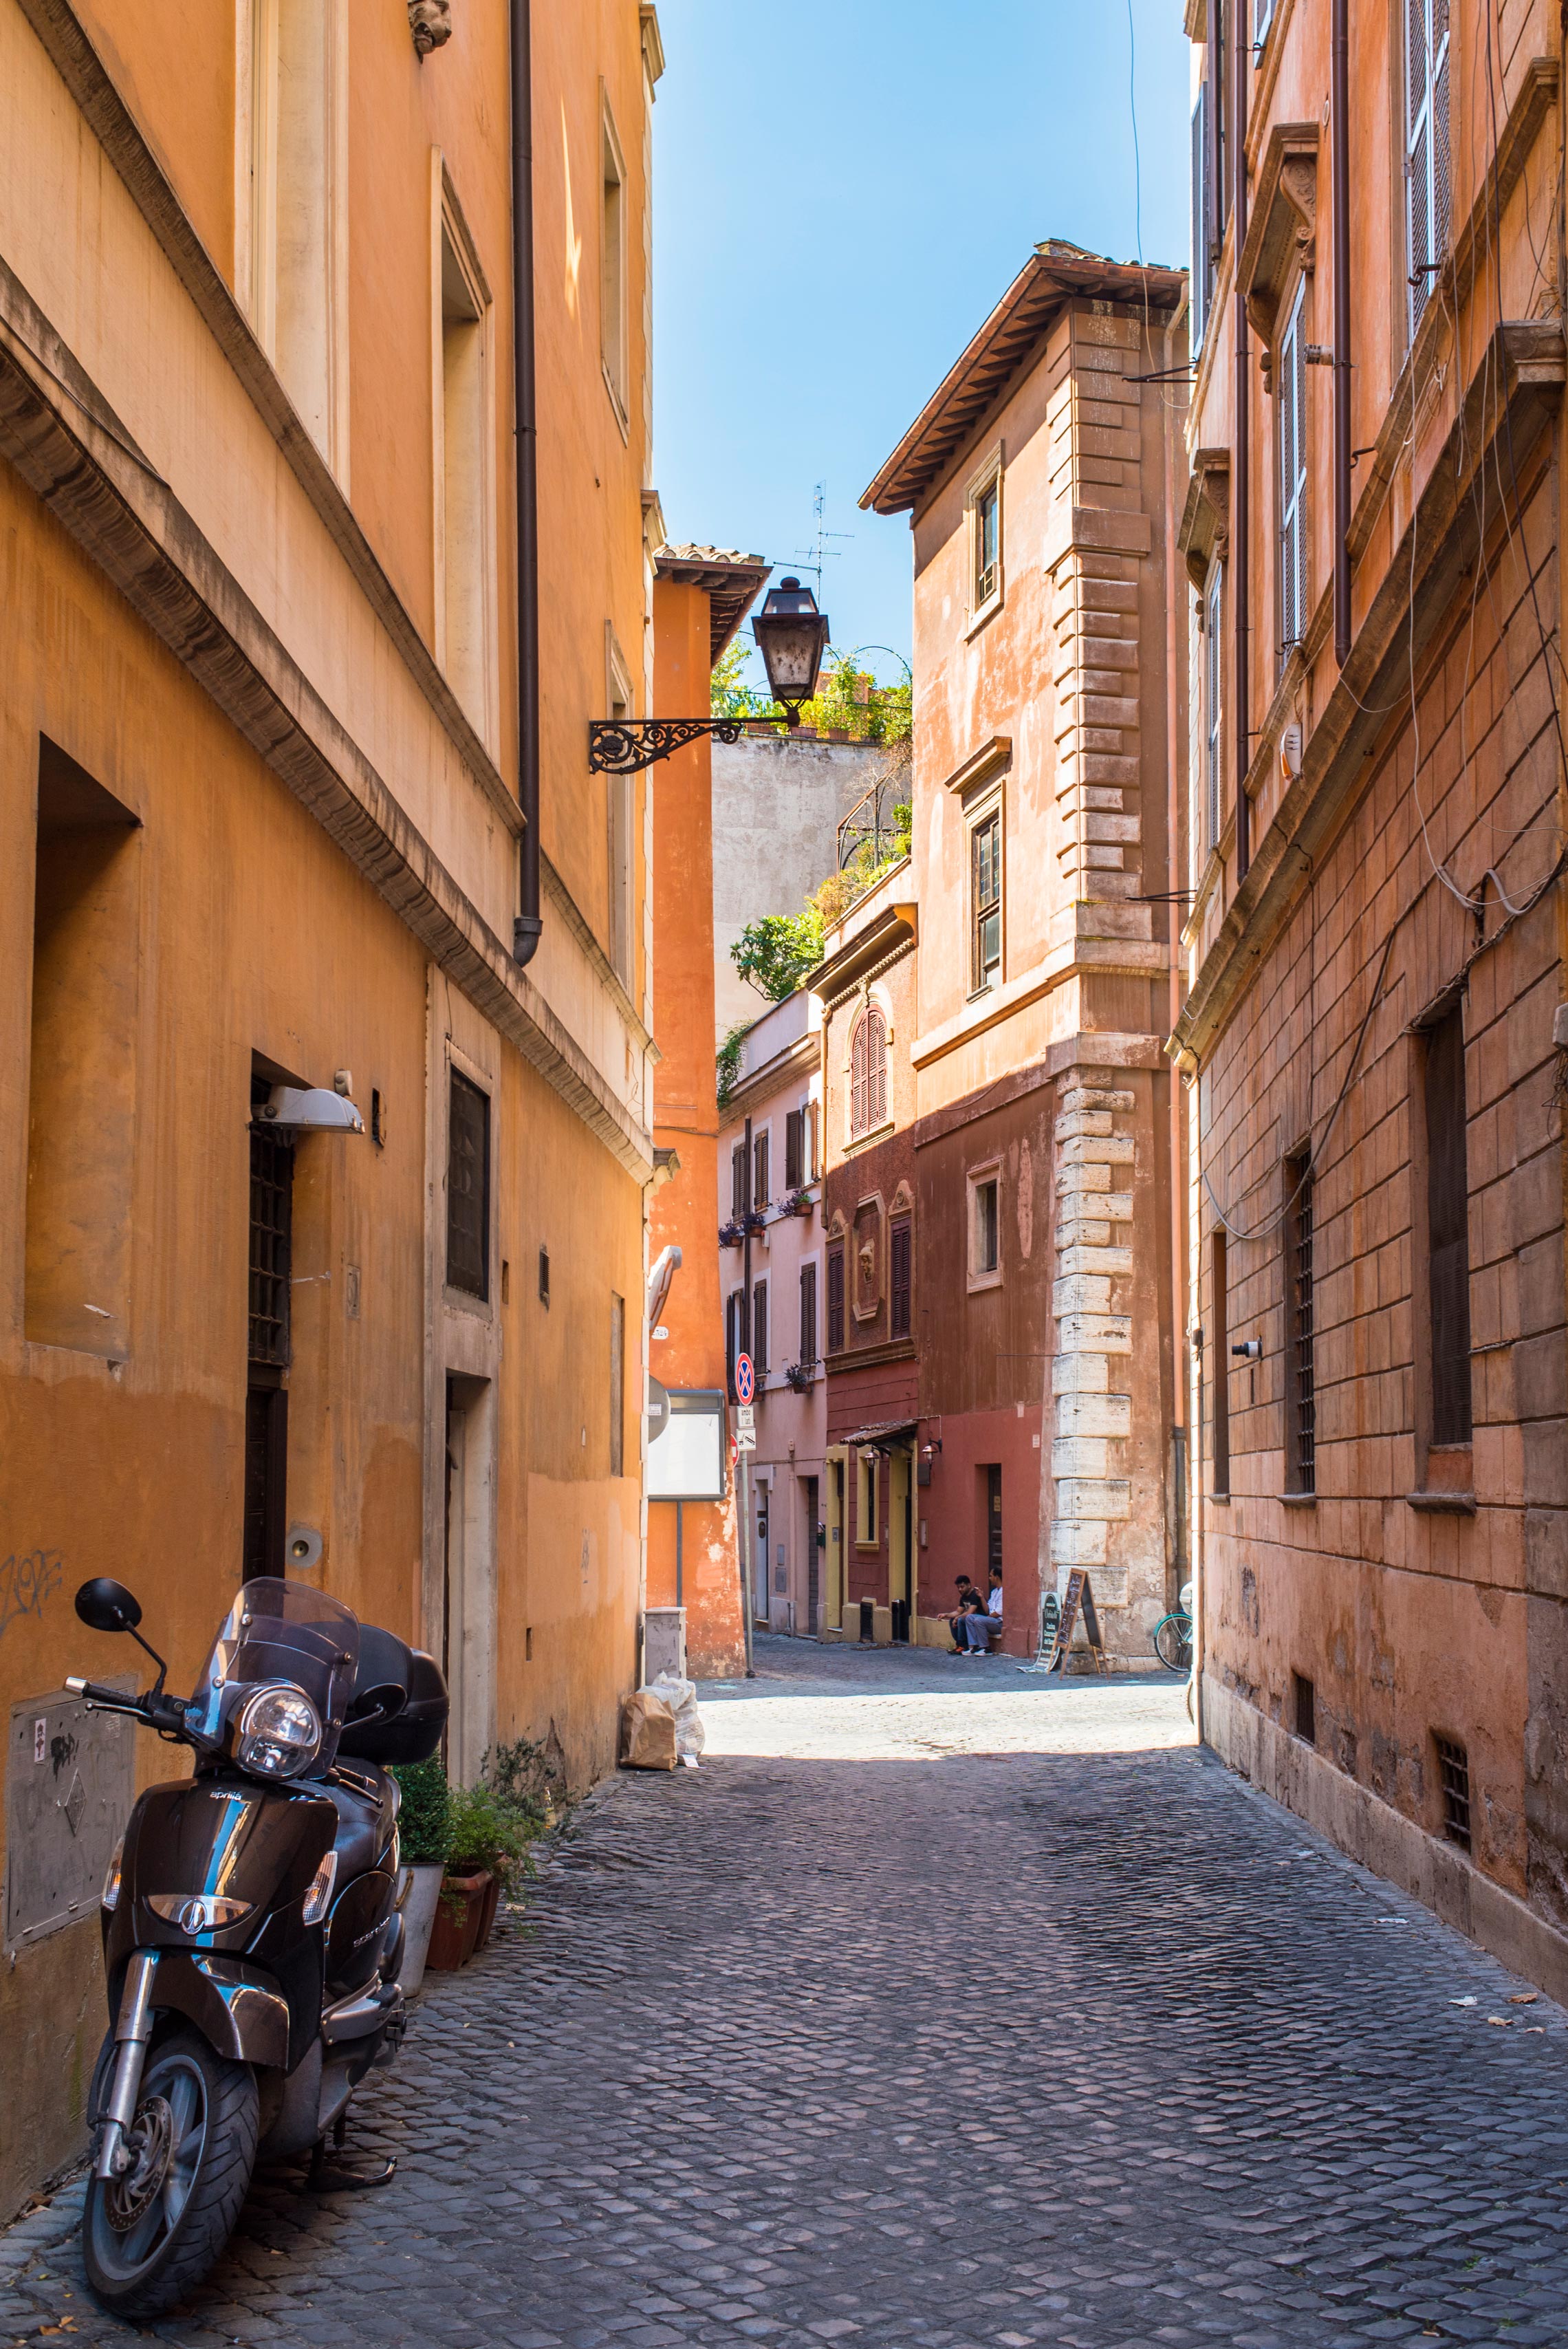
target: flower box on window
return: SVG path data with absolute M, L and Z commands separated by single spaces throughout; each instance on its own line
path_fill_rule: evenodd
M 737 1219 L 727 1222 L 719 1227 L 718 1239 L 721 1247 L 738 1247 L 742 1244 L 745 1234 L 744 1223 Z
M 788 1364 L 784 1373 L 787 1383 L 792 1391 L 801 1394 L 810 1393 L 815 1382 L 817 1364 L 813 1361 L 802 1361 Z
M 810 1216 L 815 1203 L 813 1195 L 809 1188 L 802 1186 L 788 1195 L 780 1204 L 781 1212 L 788 1215 L 807 1217 Z

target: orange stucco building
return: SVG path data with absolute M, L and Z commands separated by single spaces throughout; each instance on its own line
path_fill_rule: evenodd
M 701 736 L 655 767 L 653 901 L 660 944 L 655 976 L 654 1019 L 662 1054 L 655 1072 L 655 1143 L 673 1170 L 655 1191 L 650 1217 L 650 1248 L 678 1247 L 682 1264 L 671 1281 L 650 1350 L 652 1374 L 674 1394 L 708 1399 L 724 1418 L 723 1495 L 712 1499 L 649 1499 L 646 1600 L 649 1608 L 685 1608 L 688 1670 L 707 1678 L 743 1669 L 745 1658 L 734 1478 L 728 1464 L 725 1330 L 715 1224 L 719 1113 L 714 1058 L 713 823 L 710 740 Z M 665 547 L 656 560 L 655 704 L 660 716 L 701 717 L 709 709 L 711 669 L 767 578 L 769 564 L 758 558 L 704 546 Z
M 454 1694 L 449 1766 L 469 1780 L 498 1737 L 543 1738 L 579 1785 L 613 1764 L 616 1701 L 637 1670 L 646 1203 L 653 1170 L 646 781 L 590 772 L 588 721 L 648 710 L 652 682 L 647 187 L 650 108 L 663 63 L 654 7 L 607 0 L 568 10 L 246 0 L 230 9 L 0 0 L 0 1690 L 5 1705 L 6 1962 L 0 1969 L 0 2215 L 81 2144 L 87 2079 L 102 2026 L 96 1913 L 103 1857 L 137 1784 L 170 1765 L 65 1699 L 64 1676 L 126 1669 L 126 1651 L 74 1620 L 72 1589 L 103 1571 L 132 1583 L 176 1684 L 189 1682 L 244 1570 L 296 1572 L 445 1657 Z M 366 1131 L 264 1119 L 277 1085 L 354 1101 Z
M 1202 1733 L 1235 1766 L 1561 1997 L 1568 1982 L 1568 1361 L 1563 1332 L 1562 736 L 1562 22 L 1541 0 L 1497 14 L 1478 1 L 1271 11 L 1257 52 L 1212 1 L 1187 9 L 1197 60 L 1195 372 L 1188 435 L 1193 478 L 1181 526 L 1193 716 L 1189 995 L 1171 1050 L 1185 1078 L 1192 1165 L 1189 1388 L 1202 1438 L 1196 1490 Z

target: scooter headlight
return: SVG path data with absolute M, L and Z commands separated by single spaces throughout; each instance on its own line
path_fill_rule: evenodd
M 253 1904 L 243 1900 L 215 1895 L 148 1895 L 148 1906 L 162 1920 L 192 1935 L 232 1927 L 249 1914 Z
M 275 1682 L 258 1688 L 247 1702 L 240 1716 L 235 1754 L 239 1766 L 266 1779 L 285 1779 L 298 1775 L 313 1762 L 321 1749 L 322 1731 L 320 1717 L 307 1695 L 290 1682 Z

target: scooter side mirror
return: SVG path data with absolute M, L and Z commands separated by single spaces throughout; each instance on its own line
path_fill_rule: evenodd
M 85 1582 L 76 1593 L 75 1607 L 78 1618 L 90 1628 L 105 1632 L 133 1632 L 141 1620 L 141 1609 L 136 1598 L 126 1587 L 110 1578 L 97 1578 Z

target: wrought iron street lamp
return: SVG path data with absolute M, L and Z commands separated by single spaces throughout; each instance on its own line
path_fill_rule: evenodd
M 798 727 L 801 705 L 814 697 L 830 631 L 829 617 L 819 610 L 813 593 L 796 577 L 787 576 L 770 590 L 751 627 L 762 657 L 772 700 L 782 709 L 786 726 Z M 590 722 L 590 767 L 593 771 L 626 773 L 644 769 L 705 735 L 733 744 L 752 719 L 746 715 L 722 718 L 624 719 Z

